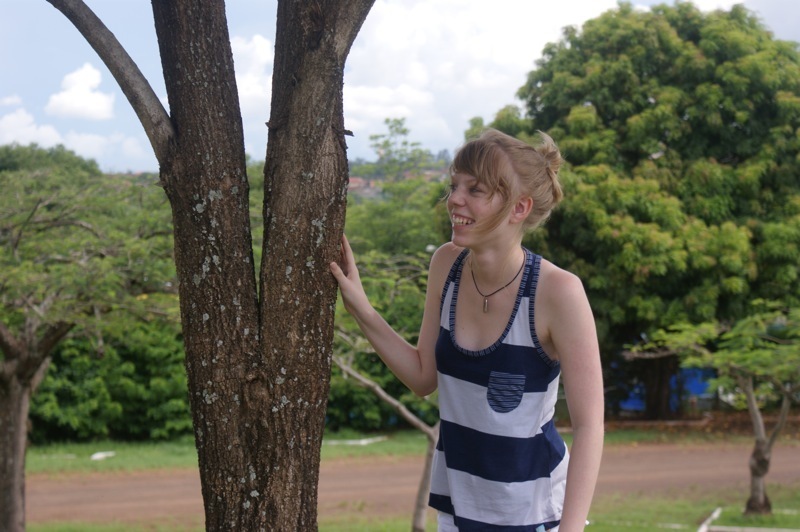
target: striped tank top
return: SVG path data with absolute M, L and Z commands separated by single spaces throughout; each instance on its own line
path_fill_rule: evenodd
M 546 530 L 559 526 L 563 503 L 569 454 L 566 445 L 555 428 L 553 419 L 559 386 L 560 365 L 546 356 L 535 333 L 534 300 L 542 258 L 525 249 L 526 261 L 523 276 L 512 313 L 502 336 L 492 345 L 479 351 L 470 351 L 459 346 L 455 339 L 455 312 L 463 264 L 468 251 L 464 250 L 453 264 L 443 290 L 440 311 L 440 331 L 435 349 L 437 366 L 441 425 L 431 476 L 430 506 L 453 517 L 453 521 L 460 531 L 534 531 L 543 524 Z

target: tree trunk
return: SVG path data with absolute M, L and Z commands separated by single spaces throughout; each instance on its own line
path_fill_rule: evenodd
M 257 470 L 270 471 L 269 490 L 279 495 L 272 499 L 268 510 L 284 517 L 278 530 L 316 530 L 317 491 L 320 453 L 329 388 L 337 285 L 329 270 L 329 263 L 339 258 L 345 211 L 348 173 L 343 112 L 343 76 L 346 56 L 374 0 L 346 0 L 330 1 L 284 0 L 279 2 L 268 145 L 265 168 L 264 246 L 260 273 L 261 299 L 259 332 L 266 348 L 265 365 L 254 375 L 270 385 L 266 406 L 255 421 L 257 438 L 272 442 L 254 457 Z
M 316 530 L 319 457 L 328 392 L 336 286 L 327 265 L 337 257 L 343 227 L 347 177 L 342 104 L 344 59 L 373 1 L 360 0 L 316 2 L 279 1 L 272 109 L 265 175 L 265 232 L 259 301 L 253 261 L 243 136 L 229 39 L 223 3 L 195 0 L 153 1 L 156 26 L 175 134 L 168 156 L 161 160 L 161 178 L 172 206 L 187 372 L 208 530 Z
M 669 419 L 672 415 L 670 404 L 671 389 L 670 380 L 676 371 L 678 363 L 677 356 L 671 355 L 644 361 L 648 366 L 645 373 L 645 418 L 650 420 Z
M 771 452 L 764 439 L 757 439 L 749 460 L 749 466 L 751 479 L 750 484 L 750 495 L 747 501 L 744 513 L 745 515 L 754 514 L 771 514 L 771 503 L 767 495 L 766 490 L 765 478 L 769 469 Z
M 25 473 L 25 453 L 27 438 L 27 422 L 31 393 L 30 385 L 20 381 L 15 375 L 8 379 L 3 379 L 0 383 L 0 455 L 2 462 L 0 469 L 0 530 L 11 532 L 21 532 L 25 530 Z
M 744 392 L 755 436 L 755 445 L 749 460 L 749 465 L 751 480 L 750 496 L 747 501 L 744 514 L 772 514 L 771 503 L 767 495 L 765 478 L 769 470 L 772 448 L 787 420 L 791 401 L 791 393 L 788 388 L 784 388 L 779 418 L 769 438 L 767 438 L 766 429 L 755 394 L 752 377 L 748 375 L 740 375 L 738 379 L 738 383 Z

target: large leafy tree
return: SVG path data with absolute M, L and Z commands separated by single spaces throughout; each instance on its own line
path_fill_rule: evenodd
M 327 265 L 338 257 L 344 218 L 347 164 L 342 92 L 345 58 L 374 0 L 283 0 L 278 3 L 271 109 L 264 175 L 263 239 L 260 269 L 254 263 L 249 207 L 249 189 L 240 110 L 224 3 L 195 0 L 153 0 L 152 7 L 170 113 L 114 36 L 81 0 L 48 0 L 74 24 L 114 75 L 145 129 L 159 164 L 159 179 L 170 202 L 174 229 L 174 245 L 187 373 L 207 528 L 213 530 L 315 530 L 319 456 L 329 381 L 336 287 Z
M 145 315 L 154 308 L 160 309 L 158 293 L 168 291 L 166 283 L 174 278 L 171 256 L 170 231 L 153 231 L 153 216 L 138 204 L 147 184 L 102 174 L 93 162 L 87 161 L 60 147 L 46 150 L 36 147 L 0 146 L 0 255 L 0 457 L 0 529 L 17 530 L 24 526 L 24 470 L 28 415 L 32 395 L 44 378 L 59 343 L 73 331 L 81 331 L 96 353 L 103 350 L 103 322 L 124 311 L 126 315 Z
M 676 322 L 731 321 L 747 314 L 751 298 L 783 299 L 789 306 L 800 301 L 800 157 L 800 58 L 796 44 L 776 40 L 744 6 L 706 13 L 682 1 L 672 6 L 660 5 L 645 13 L 625 3 L 578 28 L 567 28 L 559 42 L 548 44 L 518 95 L 525 103 L 525 117 L 514 117 L 513 109 L 506 108 L 494 124 L 524 138 L 536 129 L 548 131 L 559 143 L 570 165 L 565 171 L 566 201 L 534 243 L 584 279 L 597 315 L 605 355 L 608 359 L 660 328 Z M 668 416 L 669 377 L 679 365 L 676 356 L 648 360 L 640 369 L 648 387 L 647 416 Z

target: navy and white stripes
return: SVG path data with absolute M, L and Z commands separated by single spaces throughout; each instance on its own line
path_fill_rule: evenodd
M 534 327 L 533 307 L 541 257 L 526 250 L 526 265 L 514 309 L 501 339 L 479 352 L 462 349 L 455 340 L 455 312 L 462 267 L 467 253 L 466 249 L 453 264 L 442 294 L 440 332 L 436 348 L 441 425 L 431 480 L 430 506 L 451 515 L 458 530 L 534 531 L 540 524 L 550 529 L 559 523 L 566 479 L 568 452 L 553 423 L 560 371 L 559 364 L 548 357 L 539 344 Z

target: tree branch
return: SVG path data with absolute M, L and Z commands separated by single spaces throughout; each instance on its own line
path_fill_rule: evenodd
M 791 402 L 791 397 L 788 390 L 784 389 L 779 417 L 777 422 L 771 433 L 767 446 L 768 453 L 772 449 L 773 445 L 786 424 Z
M 363 24 L 374 3 L 374 0 L 349 0 L 341 3 L 339 9 L 335 12 L 337 16 L 336 27 L 348 30 L 337 32 L 336 52 L 342 63 L 349 53 L 350 48 Z M 341 20 L 355 20 L 355 23 L 340 23 Z
M 6 361 L 14 359 L 19 359 L 21 356 L 23 351 L 22 347 L 17 339 L 8 327 L 4 323 L 0 322 L 0 350 L 4 355 Z
M 749 412 L 753 426 L 755 436 L 758 441 L 766 441 L 766 433 L 763 418 L 760 411 L 755 394 L 752 377 L 748 375 L 743 374 L 738 376 L 739 384 L 744 391 Z
M 113 75 L 132 107 L 144 128 L 159 163 L 163 164 L 167 157 L 169 145 L 175 134 L 172 123 L 166 111 L 150 85 L 135 63 L 113 34 L 82 0 L 46 0 L 68 18 L 92 47 Z
M 426 434 L 429 439 L 435 439 L 436 435 L 433 427 L 430 427 L 411 412 L 399 401 L 390 395 L 378 384 L 357 371 L 344 361 L 342 357 L 334 355 L 333 359 L 343 372 L 355 379 L 358 384 L 374 393 L 379 398 L 383 401 L 388 404 L 410 424 L 414 427 Z
M 37 352 L 38 358 L 42 359 L 50 355 L 51 352 L 55 347 L 69 332 L 74 327 L 74 323 L 64 322 L 58 322 L 48 327 L 48 328 L 37 343 Z

